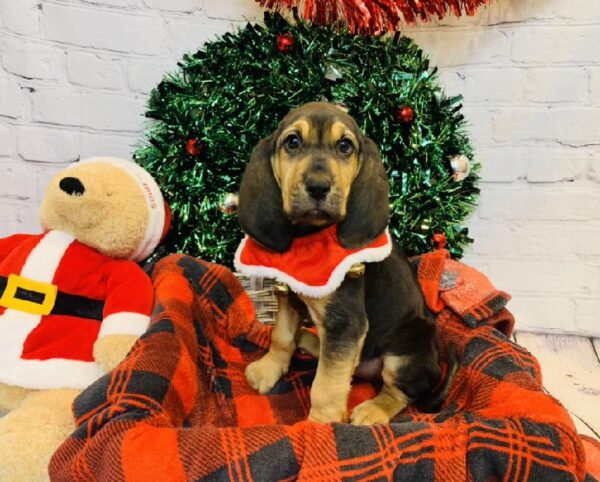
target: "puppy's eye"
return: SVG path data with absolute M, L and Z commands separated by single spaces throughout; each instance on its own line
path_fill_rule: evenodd
M 285 148 L 290 151 L 296 150 L 300 147 L 302 142 L 300 138 L 297 134 L 291 134 L 285 139 L 284 144 Z
M 352 143 L 349 139 L 345 138 L 343 138 L 338 142 L 337 147 L 338 151 L 343 154 L 347 155 L 353 152 L 354 147 Z

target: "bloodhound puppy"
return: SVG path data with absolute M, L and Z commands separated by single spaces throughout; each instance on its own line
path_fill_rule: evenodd
M 311 401 L 310 420 L 324 423 L 350 421 L 355 424 L 386 423 L 410 403 L 428 397 L 440 379 L 434 320 L 427 310 L 422 293 L 406 256 L 395 244 L 391 254 L 382 261 L 366 264 L 364 277 L 346 277 L 335 293 L 323 298 L 314 298 L 293 293 L 279 299 L 279 309 L 269 351 L 265 356 L 247 366 L 246 375 L 249 384 L 261 393 L 267 393 L 288 369 L 293 352 L 299 347 L 319 357 L 318 367 L 310 394 Z M 383 233 L 389 221 L 389 185 L 377 146 L 361 132 L 353 118 L 340 108 L 328 103 L 313 102 L 291 111 L 271 136 L 260 141 L 245 171 L 240 188 L 238 215 L 243 230 L 263 246 L 281 254 L 290 248 L 293 238 L 312 234 L 336 223 L 339 243 L 346 248 L 365 246 Z M 377 396 L 357 406 L 348 418 L 347 402 L 352 376 L 368 370 L 377 366 L 384 385 Z M 318 328 L 318 338 L 302 328 L 302 320 L 309 317 Z

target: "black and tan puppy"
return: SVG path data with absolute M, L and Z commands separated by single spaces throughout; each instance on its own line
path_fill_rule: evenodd
M 376 397 L 357 406 L 349 418 L 356 424 L 386 423 L 411 402 L 428 394 L 439 381 L 440 373 L 434 338 L 435 324 L 428 314 L 422 294 L 406 257 L 395 245 L 391 254 L 384 261 L 367 264 L 364 276 L 356 278 L 347 277 L 334 293 L 324 298 L 312 298 L 295 294 L 280 298 L 279 310 L 269 351 L 265 356 L 247 367 L 246 374 L 249 383 L 261 393 L 267 393 L 287 370 L 293 353 L 299 346 L 319 355 L 318 369 L 311 390 L 310 420 L 326 423 L 348 421 L 347 403 L 351 380 L 360 361 L 374 365 L 373 360 L 381 359 L 383 387 Z M 361 132 L 353 118 L 335 105 L 314 102 L 289 112 L 272 135 L 259 143 L 243 177 L 240 192 L 239 220 L 245 232 L 263 245 L 277 252 L 286 252 L 294 237 L 306 235 L 337 222 L 339 243 L 345 247 L 359 247 L 370 243 L 385 230 L 389 217 L 389 186 L 377 146 Z M 307 314 L 316 325 L 320 336 L 312 338 L 301 326 L 301 320 Z

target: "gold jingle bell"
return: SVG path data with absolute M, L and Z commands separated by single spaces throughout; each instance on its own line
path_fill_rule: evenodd
M 354 279 L 363 276 L 365 272 L 365 264 L 363 263 L 357 263 L 353 265 L 352 265 L 348 271 L 347 276 Z

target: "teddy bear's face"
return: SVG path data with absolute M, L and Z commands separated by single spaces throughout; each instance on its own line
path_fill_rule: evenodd
M 130 257 L 143 238 L 149 221 L 148 209 L 141 189 L 131 177 L 120 168 L 108 162 L 100 161 L 76 165 L 61 172 L 52 179 L 42 203 L 40 214 L 42 226 L 46 229 L 54 229 L 68 232 L 81 242 L 96 249 L 104 254 L 115 257 L 126 258 Z

